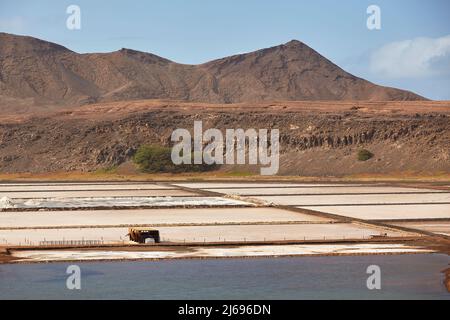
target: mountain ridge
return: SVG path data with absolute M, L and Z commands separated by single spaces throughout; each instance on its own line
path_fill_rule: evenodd
M 195 65 L 181 64 L 154 54 L 126 48 L 107 53 L 77 53 L 61 45 L 32 37 L 0 33 L 0 109 L 14 104 L 17 108 L 22 105 L 37 105 L 73 106 L 97 102 L 149 99 L 165 99 L 196 102 L 215 103 L 229 103 L 275 101 L 298 101 L 339 100 L 372 101 L 427 100 L 422 97 L 409 91 L 379 86 L 347 72 L 299 40 L 292 40 L 284 44 L 251 52 L 221 58 Z

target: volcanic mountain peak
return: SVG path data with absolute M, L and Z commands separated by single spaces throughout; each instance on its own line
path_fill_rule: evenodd
M 311 49 L 310 47 L 303 42 L 296 39 L 293 39 L 283 44 L 279 45 L 279 47 L 289 48 L 298 49 L 305 48 Z
M 154 54 L 135 50 L 127 48 L 123 48 L 117 51 L 117 52 L 124 55 L 129 57 L 134 58 L 143 62 L 151 63 L 158 62 L 167 63 L 171 63 L 173 62 L 169 60 Z
M 28 36 L 23 36 L 0 32 L 0 44 L 1 42 L 0 52 L 8 51 L 16 50 L 14 51 L 29 52 L 31 51 L 36 52 L 61 51 L 67 51 L 72 52 L 71 50 L 61 45 L 36 38 Z
M 281 45 L 248 53 L 231 56 L 198 65 L 179 64 L 153 54 L 124 48 L 116 52 L 97 54 L 79 54 L 59 45 L 30 37 L 0 33 L 0 106 L 3 110 L 11 104 L 16 108 L 21 105 L 77 105 L 91 102 L 142 99 L 167 99 L 215 103 L 228 103 L 285 100 L 422 100 L 423 98 L 410 92 L 378 86 L 349 74 L 300 41 L 293 40 Z
M 292 40 L 288 42 L 283 44 L 281 44 L 265 48 L 250 52 L 238 54 L 226 57 L 208 62 L 209 63 L 217 61 L 234 57 L 245 56 L 259 56 L 276 52 L 279 54 L 289 51 L 296 51 L 297 54 L 302 54 L 304 50 L 309 50 L 314 51 L 312 49 L 302 42 L 297 40 Z

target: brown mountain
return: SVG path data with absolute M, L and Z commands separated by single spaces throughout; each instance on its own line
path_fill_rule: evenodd
M 241 54 L 197 65 L 189 65 L 179 64 L 152 54 L 126 49 L 108 53 L 79 54 L 59 45 L 30 37 L 0 33 L 0 105 L 3 111 L 39 105 L 43 106 L 76 105 L 95 102 L 146 99 L 165 99 L 215 103 L 226 103 L 287 100 L 421 100 L 425 99 L 411 92 L 378 86 L 346 72 L 303 43 L 294 40 L 282 45 L 245 54 Z

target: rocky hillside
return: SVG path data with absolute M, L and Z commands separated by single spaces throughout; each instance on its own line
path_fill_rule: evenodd
M 187 65 L 176 63 L 149 53 L 125 49 L 109 53 L 78 54 L 60 45 L 29 37 L 0 33 L 0 110 L 11 113 L 32 111 L 33 105 L 42 107 L 82 105 L 87 103 L 144 99 L 164 99 L 216 103 L 227 103 L 293 100 L 376 100 L 380 101 L 403 100 L 423 100 L 423 98 L 411 92 L 378 86 L 346 72 L 306 45 L 295 40 L 282 45 L 249 53 L 232 56 L 198 65 Z
M 311 103 L 289 102 L 277 104 L 265 104 L 211 105 L 192 103 L 177 103 L 171 104 L 155 101 L 140 101 L 132 103 L 110 103 L 88 106 L 43 117 L 33 117 L 11 121 L 2 121 L 0 125 L 0 172 L 5 173 L 19 172 L 90 171 L 118 166 L 126 166 L 136 149 L 143 144 L 154 144 L 170 146 L 170 135 L 175 128 L 192 129 L 194 120 L 203 120 L 204 128 L 214 127 L 222 129 L 233 128 L 279 128 L 281 133 L 281 151 L 280 174 L 310 176 L 336 176 L 360 173 L 395 173 L 408 171 L 429 173 L 450 172 L 450 102 L 357 103 Z M 366 162 L 358 161 L 356 153 L 363 148 L 373 153 L 374 157 Z M 230 168 L 224 165 L 221 170 L 253 171 L 255 168 Z

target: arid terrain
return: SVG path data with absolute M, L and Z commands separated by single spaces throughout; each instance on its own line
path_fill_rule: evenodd
M 0 126 L 0 172 L 5 173 L 31 172 L 36 173 L 73 171 L 85 172 L 111 168 L 126 173 L 134 173 L 130 158 L 141 144 L 171 145 L 170 136 L 175 128 L 185 128 L 191 131 L 195 120 L 203 120 L 204 130 L 213 127 L 221 129 L 254 128 L 280 129 L 281 153 L 279 174 L 294 176 L 336 177 L 356 174 L 400 174 L 405 172 L 428 175 L 437 175 L 450 172 L 450 102 L 289 102 L 267 103 L 211 104 L 176 102 L 156 100 L 94 104 L 68 110 L 31 116 L 15 115 L 3 116 Z M 219 171 L 246 173 L 257 172 L 255 168 L 244 166 L 222 166 Z M 357 160 L 357 151 L 363 148 L 375 154 L 372 159 L 363 162 Z
M 439 1 L 408 5 L 394 1 L 379 3 L 321 1 L 245 2 L 180 1 L 92 2 L 65 3 L 0 0 L 0 300 L 146 300 L 166 314 L 181 317 L 278 316 L 279 311 L 292 313 L 284 301 L 293 301 L 293 312 L 299 311 L 296 301 L 369 300 L 450 300 L 450 63 L 449 5 Z
M 140 146 L 147 144 L 171 147 L 170 134 L 177 128 L 193 129 L 194 120 L 203 120 L 203 129 L 280 129 L 281 152 L 279 175 L 301 177 L 338 177 L 367 174 L 436 176 L 450 173 L 450 102 L 433 102 L 410 92 L 376 85 L 348 73 L 300 41 L 291 41 L 282 45 L 216 60 L 198 65 L 184 65 L 147 53 L 126 49 L 108 53 L 79 54 L 57 44 L 29 37 L 0 33 L 0 174 L 24 173 L 85 172 L 104 171 L 135 175 L 136 169 L 130 160 Z M 257 167 L 223 165 L 217 171 L 246 176 L 260 171 Z M 366 161 L 359 161 L 356 156 L 363 148 L 374 156 Z
M 88 103 L 148 99 L 165 99 L 213 103 L 231 103 L 288 100 L 369 100 L 377 101 L 394 100 L 424 100 L 424 98 L 408 91 L 379 86 L 348 73 L 300 41 L 294 40 L 284 44 L 248 53 L 231 56 L 197 65 L 180 64 L 152 54 L 128 49 L 107 53 L 78 54 L 60 45 L 34 38 L 0 33 L 0 111 L 14 113 L 27 113 L 38 110 L 54 109 L 60 106 L 82 105 Z

